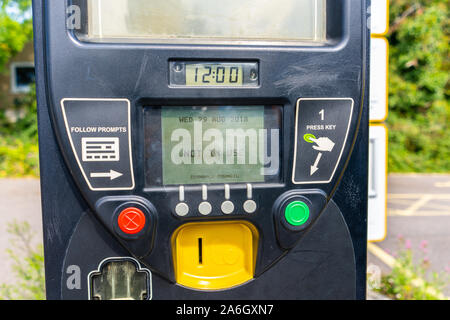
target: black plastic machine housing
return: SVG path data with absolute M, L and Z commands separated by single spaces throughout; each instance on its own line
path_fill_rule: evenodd
M 107 259 L 125 257 L 150 273 L 151 299 L 365 299 L 366 268 L 369 56 L 368 1 L 354 0 L 327 0 L 327 40 L 323 44 L 295 43 L 288 45 L 233 44 L 147 43 L 90 43 L 81 41 L 67 26 L 69 2 L 58 0 L 33 0 L 40 154 L 47 299 L 90 299 L 90 277 Z M 279 106 L 281 114 L 280 174 L 279 179 L 251 184 L 256 210 L 250 214 L 241 208 L 248 197 L 248 183 L 229 183 L 229 190 L 235 210 L 229 215 L 220 210 L 224 197 L 224 183 L 207 184 L 208 200 L 212 208 L 211 215 L 202 215 L 196 209 L 202 201 L 203 185 L 184 185 L 184 202 L 191 210 L 184 216 L 173 213 L 181 195 L 179 186 L 147 185 L 145 111 L 152 107 L 205 106 Z M 176 284 L 170 239 L 176 229 L 187 222 L 243 220 L 255 225 L 259 232 L 258 254 L 253 280 L 225 290 L 210 291 L 194 290 Z M 174 61 L 213 61 L 258 63 L 259 85 L 239 88 L 187 87 L 169 85 L 170 67 Z M 120 157 L 120 161 L 106 162 L 85 161 L 82 149 L 92 135 L 72 128 L 94 126 L 121 128 L 113 135 L 120 148 L 114 156 Z M 118 212 L 130 205 L 141 209 L 150 221 L 137 237 L 123 234 L 116 226 Z M 304 201 L 310 208 L 309 222 L 297 228 L 285 223 L 284 211 L 288 203 L 295 200 Z M 304 140 L 308 125 L 317 137 L 325 135 L 335 143 L 333 152 L 323 153 L 318 171 L 312 170 L 318 153 Z M 111 179 L 95 179 L 94 171 L 118 176 Z M 327 126 L 323 126 L 318 113 L 323 108 L 327 115 Z M 73 281 L 74 269 L 80 272 L 80 281 Z M 100 136 L 111 137 L 111 132 Z

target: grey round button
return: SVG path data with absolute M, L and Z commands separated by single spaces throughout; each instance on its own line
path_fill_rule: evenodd
M 243 207 L 244 211 L 248 213 L 254 213 L 256 211 L 257 207 L 257 205 L 255 201 L 251 200 L 248 200 L 244 202 Z
M 178 203 L 175 208 L 175 213 L 179 216 L 186 216 L 188 214 L 189 210 L 189 206 L 185 203 Z
M 208 202 L 201 202 L 198 207 L 198 211 L 203 215 L 209 215 L 212 211 L 212 207 L 210 203 Z
M 221 209 L 224 214 L 231 214 L 234 210 L 234 206 L 233 202 L 229 201 L 224 201 L 221 206 Z

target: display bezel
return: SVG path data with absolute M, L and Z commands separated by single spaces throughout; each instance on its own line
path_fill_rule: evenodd
M 259 63 L 254 61 L 250 62 L 236 61 L 184 61 L 174 60 L 169 62 L 169 85 L 173 87 L 205 88 L 242 88 L 240 87 L 249 88 L 255 88 L 259 87 Z M 200 66 L 204 68 L 224 67 L 225 68 L 238 68 L 242 73 L 242 84 L 212 83 L 204 83 L 200 82 L 196 84 L 190 84 L 187 80 L 188 76 L 187 69 L 193 66 Z M 212 75 L 207 80 L 213 80 Z
M 154 43 L 181 44 L 185 43 L 198 44 L 236 44 L 289 46 L 300 44 L 307 44 L 310 46 L 322 46 L 326 44 L 328 40 L 328 26 L 329 0 L 313 0 L 309 9 L 312 10 L 311 21 L 308 27 L 312 29 L 311 34 L 298 34 L 298 30 L 301 30 L 298 25 L 287 27 L 280 21 L 273 26 L 284 26 L 280 31 L 276 32 L 272 31 L 267 34 L 261 33 L 261 27 L 252 26 L 242 29 L 237 33 L 226 34 L 204 34 L 204 31 L 197 34 L 192 30 L 193 34 L 177 31 L 168 34 L 158 31 L 154 34 L 147 34 L 134 31 L 114 33 L 99 27 L 96 18 L 99 14 L 97 6 L 104 8 L 99 5 L 94 5 L 88 0 L 67 0 L 69 8 L 68 11 L 72 12 L 72 4 L 81 9 L 81 25 L 77 24 L 76 28 L 72 29 L 78 39 L 85 42 L 102 43 Z M 284 14 L 298 15 L 298 10 L 286 10 L 287 6 L 281 6 L 285 7 Z M 177 11 L 172 9 L 166 16 L 166 21 L 170 21 L 173 16 L 169 15 Z M 273 10 L 267 9 L 258 13 L 259 17 L 266 12 L 273 15 Z M 119 19 L 114 19 L 109 25 L 119 27 Z M 299 21 L 298 17 L 294 18 L 287 16 L 284 21 L 290 20 Z M 181 30 L 188 30 L 195 29 L 195 24 L 193 27 L 189 25 Z M 251 33 L 245 35 L 245 30 L 258 30 Z M 210 30 L 215 28 L 200 28 L 200 30 Z M 137 12 L 141 14 L 145 13 L 144 9 Z M 104 19 L 99 18 L 102 24 Z M 198 23 L 198 18 L 193 21 Z M 253 22 L 256 19 L 248 19 Z M 223 10 L 220 15 L 224 15 Z M 213 21 L 221 20 L 217 18 Z M 286 30 L 291 30 L 287 34 Z M 233 21 L 229 22 L 233 25 Z M 226 30 L 230 28 L 222 28 Z
M 200 108 L 205 106 L 198 105 L 194 106 L 190 105 L 180 106 L 145 106 L 143 110 L 144 138 L 144 184 L 146 189 L 184 185 L 204 185 L 243 184 L 250 183 L 254 184 L 263 183 L 282 183 L 283 179 L 282 172 L 283 164 L 282 153 L 283 147 L 282 143 L 283 139 L 283 112 L 282 105 L 277 104 L 271 105 L 262 104 L 258 105 L 208 105 L 207 108 L 214 108 L 227 107 L 231 108 L 248 107 L 263 107 L 264 117 L 263 115 L 264 129 L 278 129 L 278 154 L 276 158 L 278 165 L 276 174 L 264 176 L 264 179 L 259 181 L 231 181 L 227 180 L 221 181 L 198 181 L 194 183 L 190 183 L 186 181 L 178 183 L 164 183 L 163 156 L 163 147 L 162 110 L 165 108 Z

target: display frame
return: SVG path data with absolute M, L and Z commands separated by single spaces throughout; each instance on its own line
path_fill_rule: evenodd
M 317 11 L 321 10 L 321 17 L 313 22 L 310 27 L 314 30 L 314 35 L 310 37 L 280 36 L 252 36 L 242 37 L 237 35 L 233 36 L 213 36 L 209 35 L 201 36 L 180 36 L 176 35 L 158 36 L 152 36 L 148 35 L 144 36 L 129 35 L 128 37 L 123 36 L 102 36 L 90 35 L 89 33 L 92 28 L 92 18 L 87 14 L 83 14 L 81 18 L 81 25 L 77 24 L 76 28 L 71 29 L 74 38 L 82 42 L 90 43 L 129 44 L 151 43 L 156 44 L 183 44 L 212 45 L 240 45 L 263 46 L 280 46 L 284 47 L 293 46 L 301 46 L 322 47 L 334 42 L 334 37 L 337 30 L 331 30 L 329 22 L 335 19 L 329 17 L 330 13 L 335 12 L 336 7 L 331 0 L 314 0 L 312 7 Z M 68 0 L 68 12 L 72 10 L 72 5 L 82 9 L 81 11 L 87 12 L 89 7 L 89 0 Z M 341 31 L 339 35 L 344 35 Z M 294 30 L 299 28 L 291 28 Z
M 203 61 L 199 60 L 191 61 L 171 60 L 173 61 L 169 61 L 169 86 L 174 87 L 201 88 L 256 88 L 260 86 L 259 79 L 259 63 L 255 61 Z M 233 74 L 232 70 L 237 67 L 238 71 L 238 83 L 230 83 L 230 81 L 219 82 L 219 68 L 224 68 L 224 78 L 232 78 Z M 210 68 L 210 74 L 200 73 L 198 80 L 194 79 L 188 79 L 194 75 L 189 75 L 189 70 L 195 66 L 197 68 Z M 214 67 L 217 71 L 213 71 Z M 190 82 L 189 80 L 193 81 L 194 83 Z
M 163 139 L 162 118 L 161 113 L 164 108 L 170 109 L 185 108 L 197 108 L 206 107 L 199 104 L 178 106 L 168 105 L 164 106 L 160 105 L 154 106 L 145 105 L 143 109 L 143 144 L 144 144 L 142 156 L 144 157 L 144 189 L 148 190 L 152 189 L 177 187 L 181 185 L 192 186 L 210 185 L 208 186 L 229 184 L 232 185 L 245 185 L 246 183 L 259 184 L 278 184 L 283 183 L 283 168 L 284 164 L 283 155 L 283 105 L 279 104 L 257 104 L 235 105 L 215 105 L 209 104 L 207 106 L 215 109 L 223 107 L 232 109 L 243 108 L 249 108 L 247 109 L 263 107 L 263 128 L 268 130 L 267 137 L 271 134 L 270 129 L 276 129 L 278 133 L 274 135 L 278 145 L 276 151 L 278 155 L 276 158 L 276 174 L 264 175 L 264 179 L 256 181 L 248 181 L 243 178 L 239 181 L 221 180 L 223 181 L 197 181 L 194 183 L 180 181 L 177 183 L 165 183 L 163 153 Z M 270 159 L 274 160 L 271 150 L 264 150 L 266 156 L 270 154 Z M 271 141 L 267 148 L 272 148 Z M 271 117 L 267 117 L 268 113 Z M 264 165 L 260 168 L 266 167 Z

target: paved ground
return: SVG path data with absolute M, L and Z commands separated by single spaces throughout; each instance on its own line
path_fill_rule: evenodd
M 420 245 L 423 241 L 427 241 L 427 256 L 430 261 L 432 270 L 444 272 L 446 268 L 450 268 L 450 206 L 450 175 L 390 175 L 388 181 L 388 217 L 387 236 L 385 240 L 374 244 L 389 254 L 395 256 L 399 249 L 398 235 L 410 241 L 412 247 L 419 257 L 421 252 Z M 7 233 L 7 224 L 15 221 L 28 221 L 35 235 L 34 243 L 42 242 L 42 231 L 40 203 L 39 181 L 35 179 L 0 179 L 0 283 L 11 283 L 13 279 L 11 271 L 11 264 L 6 251 L 9 246 L 11 236 Z M 381 260 L 369 252 L 368 262 L 379 267 L 382 271 L 386 272 L 390 269 Z M 450 289 L 446 289 L 446 295 L 450 296 Z
M 11 236 L 7 231 L 8 225 L 14 221 L 21 222 L 28 222 L 34 235 L 32 244 L 42 243 L 42 228 L 39 179 L 0 179 L 0 283 L 11 283 L 13 280 L 12 276 L 11 260 L 6 252 L 11 245 Z
M 410 246 L 417 261 L 427 258 L 430 262 L 430 270 L 438 272 L 449 272 L 450 264 L 450 175 L 390 175 L 388 179 L 388 202 L 387 235 L 384 241 L 375 244 L 389 254 L 395 257 L 406 246 Z M 384 273 L 390 269 L 373 254 L 369 253 L 367 263 L 379 266 Z M 445 294 L 450 297 L 450 287 L 446 288 Z M 420 246 L 426 246 L 425 250 Z

